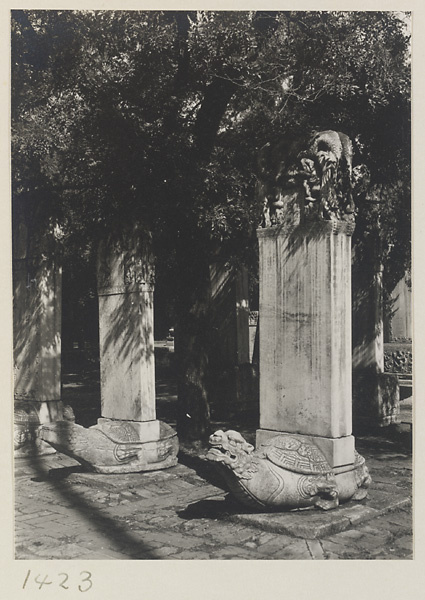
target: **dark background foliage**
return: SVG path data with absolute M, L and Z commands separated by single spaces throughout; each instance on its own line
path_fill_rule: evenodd
M 368 261 L 369 236 L 378 236 L 387 297 L 410 263 L 410 44 L 407 15 L 393 12 L 337 12 L 91 11 L 46 11 L 12 10 L 12 169 L 14 217 L 19 209 L 34 232 L 50 232 L 59 224 L 65 261 L 70 270 L 89 272 L 99 238 L 136 220 L 152 231 L 157 268 L 157 288 L 163 300 L 164 321 L 176 320 L 176 344 L 181 350 L 179 399 L 184 413 L 198 414 L 190 423 L 180 421 L 181 435 L 200 436 L 208 429 L 207 343 L 198 332 L 208 328 L 208 265 L 217 259 L 230 265 L 248 264 L 251 274 L 254 305 L 257 264 L 255 231 L 262 213 L 255 196 L 257 151 L 267 142 L 322 129 L 337 129 L 351 136 L 356 146 L 356 163 L 367 166 L 368 177 L 357 187 L 357 225 L 354 237 L 354 269 Z M 192 391 L 187 394 L 188 369 L 197 373 L 190 375 Z

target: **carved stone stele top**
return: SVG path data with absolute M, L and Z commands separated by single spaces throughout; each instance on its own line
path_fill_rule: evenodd
M 295 205 L 301 209 L 300 219 L 340 222 L 350 222 L 354 228 L 354 206 L 352 190 L 352 157 L 353 153 L 351 141 L 345 134 L 330 130 L 316 133 L 305 143 L 299 139 L 287 139 L 274 146 L 268 143 L 259 152 L 259 180 L 257 188 L 259 199 L 264 205 L 262 227 L 268 227 L 285 223 L 290 217 L 288 213 L 292 212 Z

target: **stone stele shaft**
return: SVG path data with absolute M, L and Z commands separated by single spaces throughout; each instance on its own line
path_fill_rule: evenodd
M 351 396 L 351 289 L 350 280 L 351 258 L 351 238 L 345 226 L 336 231 L 331 221 L 317 221 L 289 232 L 284 226 L 258 230 L 260 253 L 260 429 L 298 433 L 323 439 L 314 440 L 326 455 L 332 466 L 348 464 L 354 460 L 354 441 L 352 437 Z
M 111 240 L 106 244 L 101 244 L 98 262 L 99 332 L 100 350 L 102 416 L 107 418 L 137 421 L 152 421 L 156 419 L 153 320 L 153 273 L 146 250 L 142 247 L 143 237 L 133 236 L 120 242 Z

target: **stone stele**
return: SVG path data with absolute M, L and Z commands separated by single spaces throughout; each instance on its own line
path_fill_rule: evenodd
M 42 427 L 41 438 L 58 450 L 72 457 L 89 469 L 101 473 L 124 473 L 167 468 L 177 463 L 178 443 L 176 432 L 169 426 L 156 419 L 153 320 L 153 297 L 154 275 L 149 234 L 136 226 L 108 239 L 100 244 L 98 256 L 98 273 L 100 364 L 101 386 L 101 417 L 96 425 L 87 429 L 72 423 L 60 422 Z
M 32 456 L 53 453 L 53 448 L 41 440 L 38 434 L 40 424 L 49 423 L 66 418 L 65 413 L 69 408 L 65 407 L 61 400 L 61 309 L 62 273 L 59 256 L 55 249 L 55 238 L 52 232 L 41 237 L 34 234 L 24 221 L 25 207 L 16 201 L 13 231 L 13 346 L 14 370 L 14 457 Z
M 383 281 L 383 267 L 379 253 L 379 222 L 374 225 L 366 241 L 366 251 L 367 261 L 363 260 L 361 265 L 357 265 L 352 274 L 354 286 L 352 313 L 353 321 L 352 331 L 353 335 L 353 425 L 360 429 L 383 426 L 400 423 L 400 390 L 397 375 L 384 371 Z
M 258 231 L 260 263 L 259 341 L 260 403 L 260 428 L 257 432 L 255 453 L 232 433 L 219 432 L 209 440 L 213 447 L 208 457 L 224 470 L 232 491 L 247 505 L 247 495 L 255 499 L 254 504 L 274 508 L 317 506 L 333 509 L 341 501 L 364 496 L 370 478 L 362 460 L 356 452 L 352 428 L 351 276 L 351 235 L 355 227 L 352 188 L 352 146 L 348 137 L 336 130 L 316 133 L 306 144 L 296 140 L 285 140 L 275 148 L 267 144 L 260 153 L 259 197 L 264 207 L 262 227 Z M 231 487 L 236 476 L 239 485 Z

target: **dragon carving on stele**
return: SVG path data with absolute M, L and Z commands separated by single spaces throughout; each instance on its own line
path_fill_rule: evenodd
M 304 194 L 304 213 L 306 217 L 321 220 L 354 221 L 354 206 L 352 188 L 352 170 L 353 148 L 350 138 L 343 133 L 331 130 L 314 133 L 306 143 L 301 139 L 286 138 L 274 146 L 268 143 L 260 149 L 258 160 L 259 169 L 257 193 L 264 206 L 261 226 L 266 227 L 280 224 L 285 208 L 287 195 L 297 190 Z

